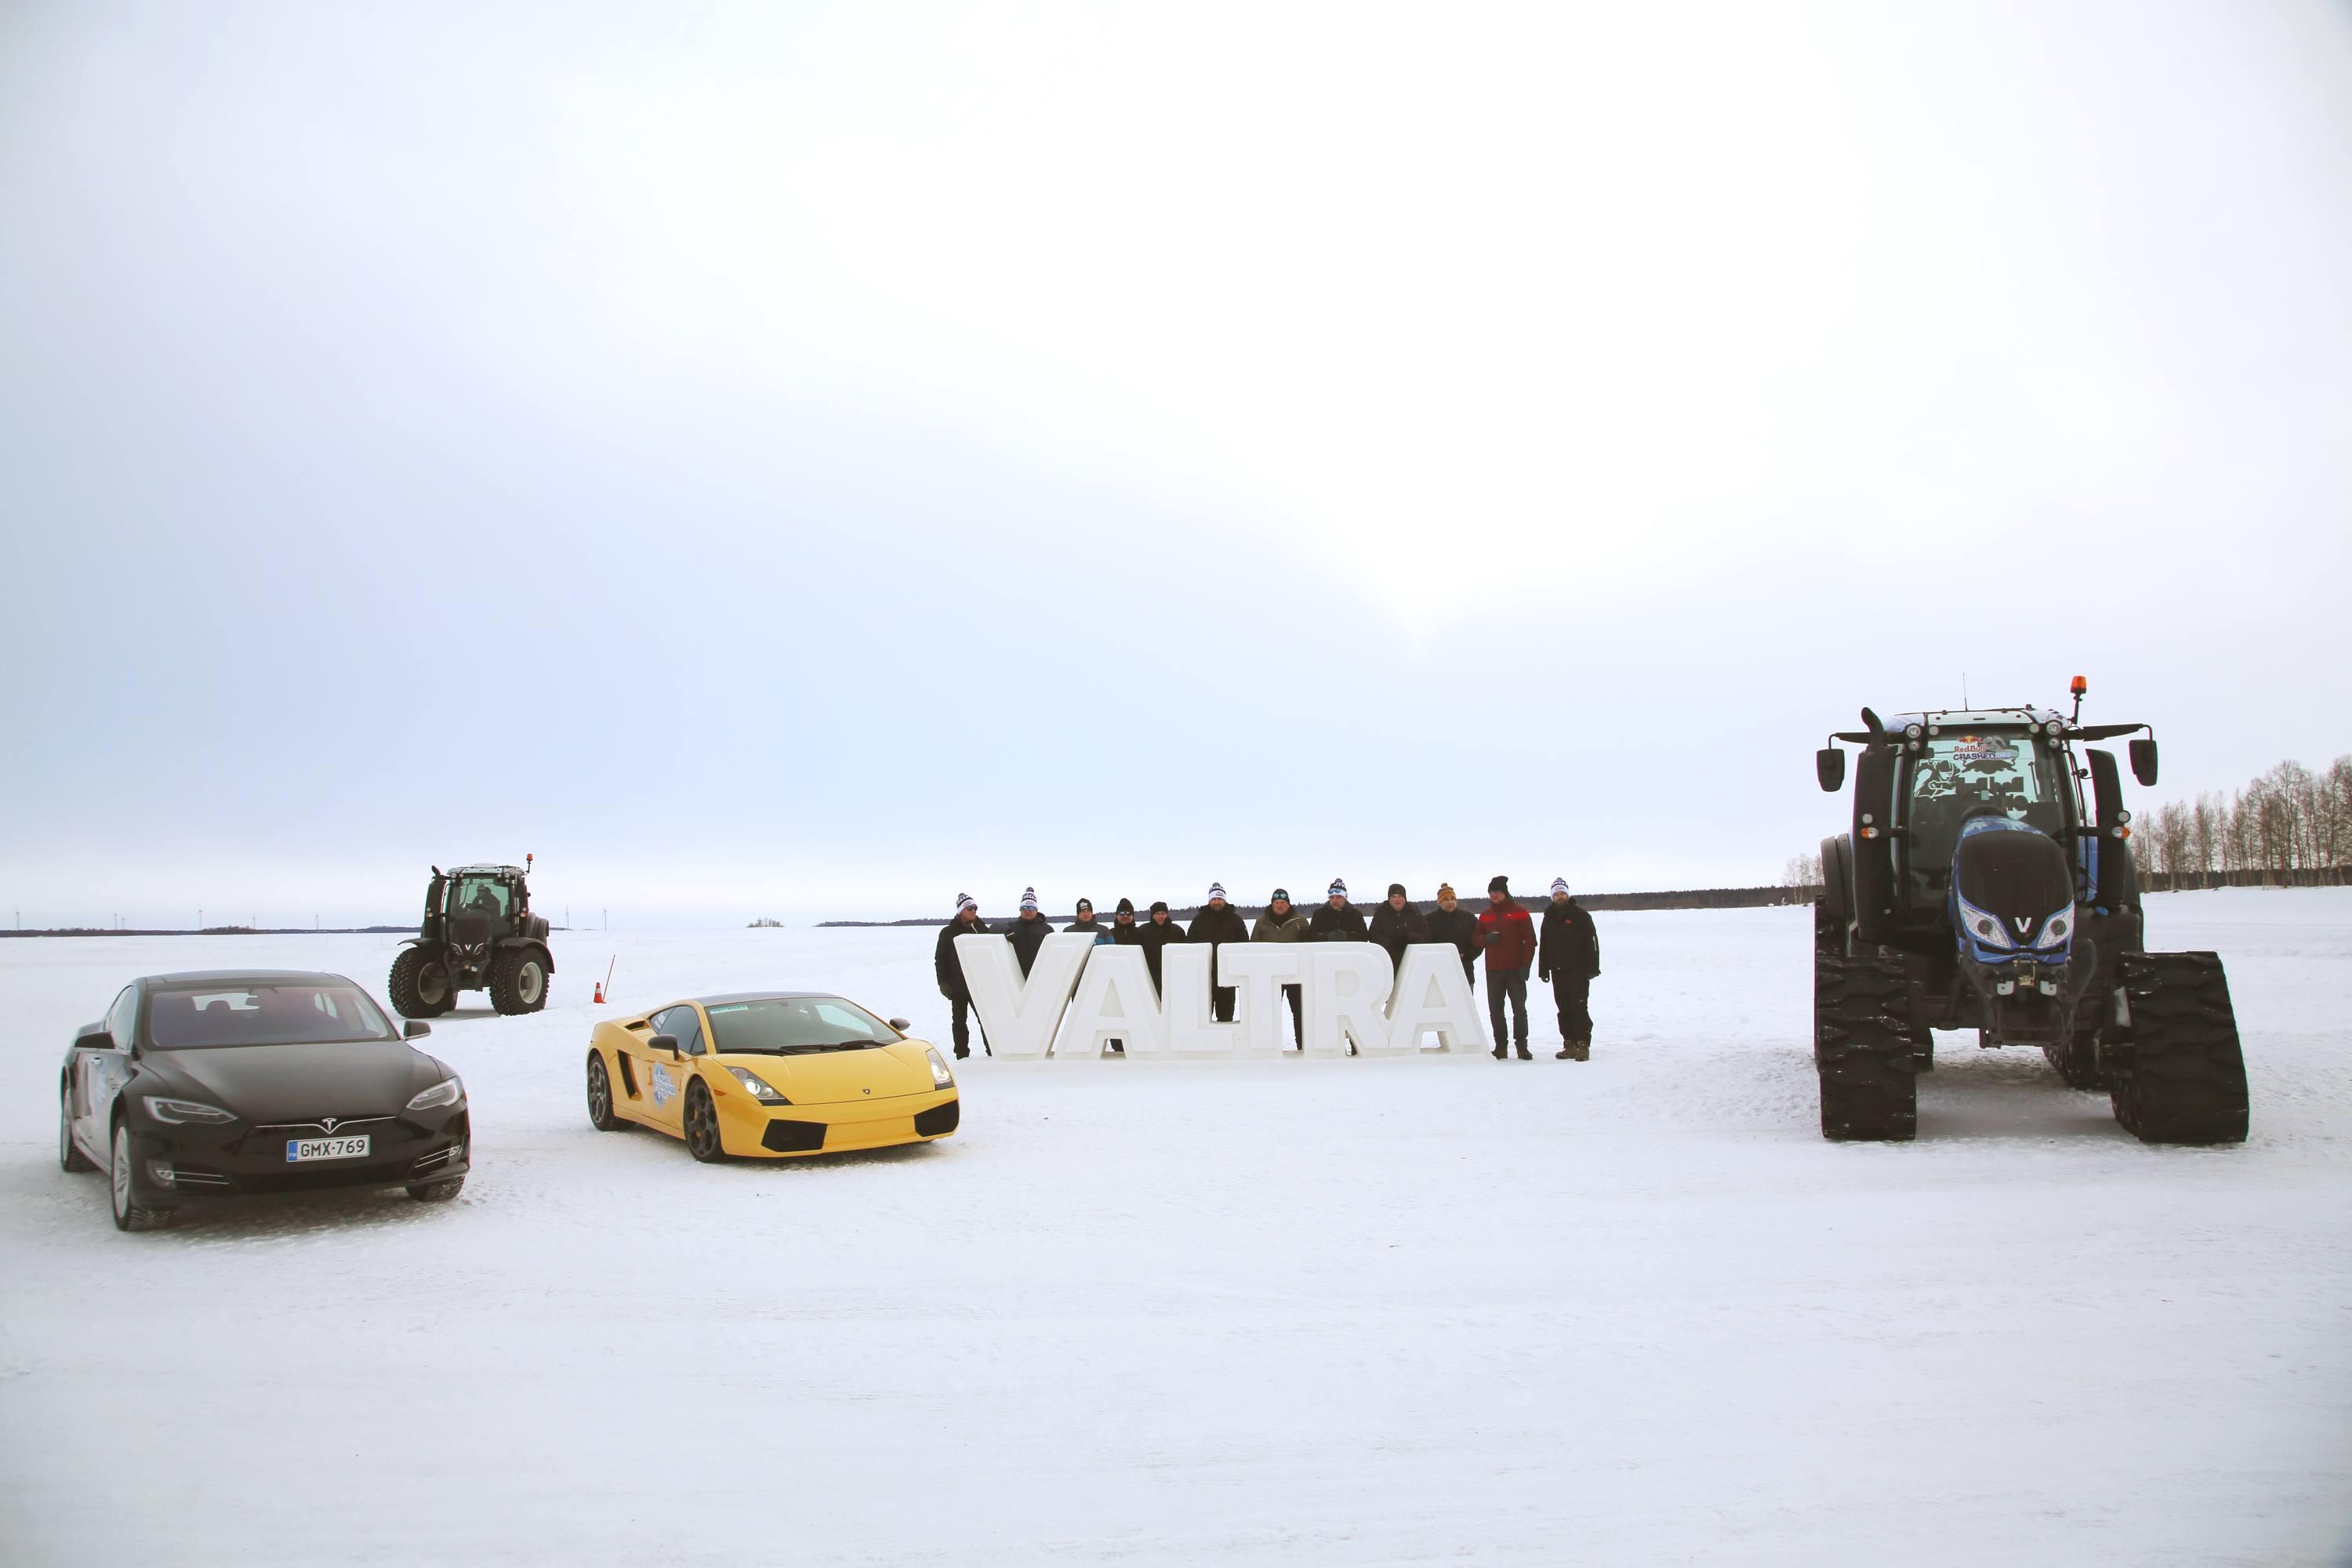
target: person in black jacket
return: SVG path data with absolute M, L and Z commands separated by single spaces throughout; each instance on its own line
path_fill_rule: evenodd
M 1450 884 L 1442 884 L 1438 889 L 1438 909 L 1424 917 L 1430 941 L 1451 942 L 1460 954 L 1466 978 L 1475 993 L 1475 960 L 1480 948 L 1476 918 L 1473 912 L 1459 907 L 1455 893 Z
M 1326 904 L 1317 910 L 1310 922 L 1310 939 L 1320 942 L 1362 941 L 1367 939 L 1367 926 L 1363 914 L 1349 901 L 1344 879 L 1336 879 L 1329 888 Z
M 1369 939 L 1387 951 L 1394 970 L 1401 974 L 1406 947 L 1412 943 L 1424 943 L 1433 941 L 1425 916 L 1409 901 L 1402 884 L 1391 884 L 1384 905 L 1374 910 L 1368 930 Z
M 1206 905 L 1197 912 L 1188 934 L 1188 941 L 1221 945 L 1226 942 L 1246 942 L 1249 939 L 1248 927 L 1239 912 L 1227 902 L 1222 883 L 1212 883 Z M 1235 988 L 1229 986 L 1213 986 L 1213 1016 L 1219 1022 L 1233 1022 L 1235 1010 Z M 1215 957 L 1213 951 L 1212 975 L 1215 974 Z
M 1034 888 L 1025 889 L 1022 899 L 1020 916 L 1006 933 L 1012 944 L 1023 976 L 1026 979 L 1044 939 L 1053 929 L 1041 914 Z
M 1113 941 L 1110 931 L 1097 922 L 1093 905 L 1088 898 L 1081 898 L 1076 903 L 1075 921 L 1063 929 L 1066 933 L 1084 934 L 1092 937 L 1097 945 L 1108 944 Z
M 1157 995 L 1162 989 L 1162 954 L 1165 946 L 1189 941 L 1184 928 L 1172 921 L 1169 905 L 1163 900 L 1151 903 L 1149 921 L 1139 929 L 1138 942 L 1143 948 L 1149 972 Z
M 969 894 L 958 894 L 956 916 L 942 928 L 935 948 L 935 971 L 940 992 L 950 1002 L 953 1052 L 958 1058 L 969 1058 L 971 1026 L 971 999 L 954 942 L 958 936 L 995 934 L 980 921 L 976 902 Z M 983 1036 L 982 1042 L 985 1053 L 993 1056 Z
M 1140 931 L 1137 921 L 1135 907 L 1130 899 L 1121 898 L 1116 908 L 1114 923 L 1111 929 L 1111 937 L 1114 945 L 1141 945 Z
M 1572 900 L 1565 879 L 1556 879 L 1551 887 L 1551 900 L 1543 915 L 1538 949 L 1538 978 L 1549 981 L 1553 987 L 1563 1046 L 1556 1059 L 1588 1060 L 1592 1026 L 1588 1005 L 1590 981 L 1600 973 L 1597 935 L 1591 915 Z

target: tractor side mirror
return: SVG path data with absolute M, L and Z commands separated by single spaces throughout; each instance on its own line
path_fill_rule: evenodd
M 2157 742 L 2152 736 L 2132 739 L 2128 744 L 2130 763 L 2135 778 L 2142 787 L 2155 787 L 2158 778 L 2158 756 Z
M 412 1040 L 428 1036 L 432 1033 L 429 1024 L 422 1020 L 411 1019 L 404 1022 L 403 1027 L 403 1038 Z
M 1817 780 L 1823 793 L 1836 793 L 1842 789 L 1845 781 L 1846 757 L 1842 748 L 1832 746 L 1818 750 L 1816 757 Z
M 679 1056 L 678 1042 L 676 1037 L 668 1034 L 659 1034 L 652 1037 L 648 1042 L 649 1048 L 654 1051 L 666 1054 L 675 1058 Z
M 896 1031 L 904 1034 L 908 1033 L 911 1026 L 910 1020 L 901 1017 L 894 1017 L 887 1020 L 889 1026 Z

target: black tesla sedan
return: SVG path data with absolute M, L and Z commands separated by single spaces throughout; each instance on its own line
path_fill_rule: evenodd
M 116 1227 L 142 1231 L 169 1225 L 182 1198 L 398 1184 L 419 1202 L 446 1202 L 458 1194 L 469 1168 L 469 1125 L 464 1085 L 447 1066 L 407 1043 L 430 1030 L 415 1020 L 396 1030 L 378 1004 L 352 981 L 332 973 L 221 971 L 146 976 L 123 988 L 104 1018 L 78 1031 L 61 1076 L 59 1159 L 66 1172 L 108 1171 Z

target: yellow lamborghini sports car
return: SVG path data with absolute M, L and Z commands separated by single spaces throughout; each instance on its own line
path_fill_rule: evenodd
M 961 1103 L 951 1071 L 934 1047 L 905 1036 L 906 1019 L 883 1020 L 845 998 L 815 992 L 730 994 L 679 1002 L 646 1014 L 597 1024 L 585 1064 L 588 1119 L 601 1131 L 644 1124 L 682 1138 L 697 1161 L 719 1162 L 734 1156 L 775 1157 L 872 1148 L 938 1139 L 957 1131 Z

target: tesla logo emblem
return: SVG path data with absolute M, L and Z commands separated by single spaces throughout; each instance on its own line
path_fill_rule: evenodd
M 2032 923 L 2031 917 L 2013 917 L 2014 922 L 2021 936 L 2030 930 Z
M 329 1117 L 323 1118 L 320 1124 L 324 1131 L 331 1133 L 338 1123 L 338 1119 Z

